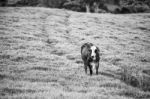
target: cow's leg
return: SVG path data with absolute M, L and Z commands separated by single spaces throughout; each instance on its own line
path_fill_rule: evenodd
M 89 63 L 88 67 L 89 66 L 90 75 L 92 75 L 93 74 L 92 67 Z
M 96 64 L 96 74 L 98 75 L 99 63 L 98 61 Z
M 85 62 L 84 65 L 85 72 L 87 75 L 87 64 Z

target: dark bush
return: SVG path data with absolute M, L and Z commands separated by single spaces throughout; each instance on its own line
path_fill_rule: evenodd
M 63 4 L 66 0 L 18 0 L 16 3 L 14 2 L 16 6 L 41 6 L 45 7 L 58 8 L 62 8 Z
M 108 11 L 106 12 L 116 13 L 120 13 L 121 8 L 119 7 L 121 6 L 109 4 L 105 4 L 103 8 L 104 8 L 104 10 Z
M 146 12 L 150 12 L 150 0 L 0 0 L 0 6 L 40 6 L 44 7 L 59 8 L 64 8 L 75 11 L 86 12 L 84 11 L 91 12 L 102 13 L 106 12 L 117 13 L 131 13 Z
M 120 5 L 122 7 L 121 12 L 122 13 L 134 13 L 145 12 L 149 11 L 150 7 L 149 9 L 150 4 L 149 6 L 150 2 L 149 0 L 120 0 L 122 1 Z
M 7 0 L 0 0 L 0 6 L 6 6 L 7 4 Z
M 128 6 L 122 7 L 120 13 L 134 13 L 147 12 L 149 9 L 150 11 L 150 9 L 145 3 L 144 5 L 140 5 Z
M 17 2 L 16 5 L 19 6 L 35 6 L 39 3 L 38 2 L 37 0 L 21 0 Z
M 48 7 L 57 8 L 62 8 L 64 3 L 65 3 L 66 0 L 46 0 L 48 5 Z
M 126 7 L 122 7 L 120 13 L 124 14 L 129 13 L 130 13 L 130 10 Z
M 148 10 L 149 10 L 149 9 L 148 5 L 144 4 L 138 4 L 140 5 L 136 5 L 135 8 L 137 12 L 144 12 Z
M 69 0 L 71 1 L 67 1 L 63 4 L 63 8 L 64 8 L 75 11 L 81 11 L 81 12 L 85 11 L 85 9 L 82 5 L 78 0 L 73 0 L 75 1 Z

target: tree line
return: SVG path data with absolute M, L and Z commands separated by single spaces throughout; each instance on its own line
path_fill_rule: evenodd
M 42 7 L 59 8 L 63 8 L 75 11 L 84 12 L 102 13 L 110 12 L 113 13 L 131 13 L 146 12 L 150 12 L 150 0 L 1 0 L 0 2 L 0 6 L 38 6 Z

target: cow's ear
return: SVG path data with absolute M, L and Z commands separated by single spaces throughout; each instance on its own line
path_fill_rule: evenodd
M 99 48 L 97 46 L 97 51 L 100 52 Z

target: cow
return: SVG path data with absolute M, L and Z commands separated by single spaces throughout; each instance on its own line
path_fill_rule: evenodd
M 99 52 L 100 52 L 98 47 L 93 44 L 88 42 L 89 43 L 84 43 L 81 47 L 81 55 L 84 65 L 85 72 L 87 75 L 87 68 L 89 68 L 90 74 L 91 76 L 93 74 L 93 70 L 96 69 L 96 74 L 98 75 L 99 64 L 100 56 Z

